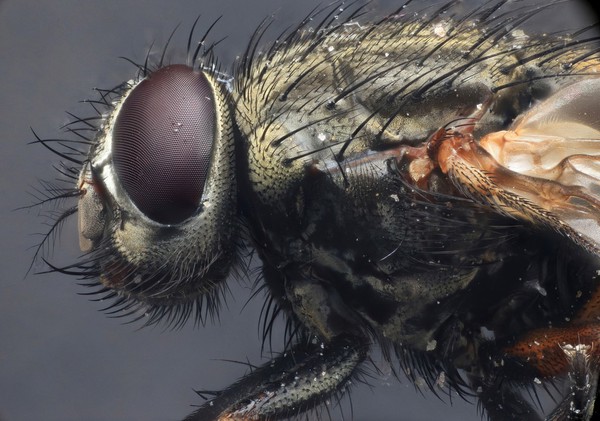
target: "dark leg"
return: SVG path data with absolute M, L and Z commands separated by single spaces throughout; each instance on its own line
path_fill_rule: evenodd
M 285 418 L 312 409 L 327 399 L 344 390 L 345 385 L 366 357 L 369 345 L 363 340 L 352 337 L 338 337 L 328 344 L 299 344 L 288 352 L 276 358 L 245 376 L 212 399 L 186 418 L 185 421 L 202 421 L 226 419 L 234 419 L 271 420 Z
M 563 420 L 574 421 L 585 421 L 593 419 L 598 419 L 592 417 L 597 390 L 598 373 L 590 354 L 591 346 L 582 344 L 574 346 L 568 345 L 563 346 L 562 348 L 570 365 L 568 376 L 569 388 L 569 392 L 563 400 L 552 412 L 546 419 L 548 421 L 559 421 Z
M 542 417 L 537 412 L 523 397 L 520 392 L 512 385 L 505 381 L 501 382 L 497 381 L 487 381 L 477 378 L 471 380 L 472 389 L 476 392 L 480 402 L 490 420 L 494 421 L 499 420 L 542 421 Z

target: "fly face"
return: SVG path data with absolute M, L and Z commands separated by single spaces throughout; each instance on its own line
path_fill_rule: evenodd
M 595 114 L 600 58 L 583 30 L 575 36 L 534 38 L 514 29 L 540 11 L 536 7 L 503 13 L 503 1 L 483 5 L 464 16 L 449 17 L 455 4 L 450 3 L 425 16 L 406 14 L 404 8 L 372 25 L 358 21 L 362 8 L 353 9 L 340 21 L 337 8 L 320 11 L 266 48 L 259 42 L 267 25 L 260 26 L 235 71 L 231 93 L 212 65 L 212 46 L 191 65 L 140 66 L 140 78 L 101 94 L 107 112 L 79 173 L 77 186 L 80 245 L 87 258 L 78 266 L 85 277 L 98 277 L 104 292 L 116 298 L 117 310 L 177 325 L 213 311 L 228 272 L 236 265 L 240 233 L 261 259 L 261 288 L 268 291 L 264 323 L 266 338 L 277 315 L 286 314 L 289 328 L 288 351 L 220 393 L 187 419 L 279 419 L 309 410 L 342 393 L 358 377 L 374 343 L 416 383 L 476 394 L 491 418 L 537 418 L 536 410 L 521 398 L 519 387 L 566 378 L 573 391 L 551 413 L 556 419 L 570 413 L 591 415 L 598 377 L 597 356 L 597 285 L 600 199 L 598 195 L 598 123 Z M 319 15 L 323 23 L 312 29 L 309 23 Z
M 236 209 L 233 130 L 226 90 L 213 74 L 184 65 L 170 65 L 151 71 L 145 68 L 139 80 L 126 83 L 111 92 L 116 97 L 79 175 L 80 194 L 78 208 L 80 247 L 88 255 L 103 287 L 117 292 L 122 299 L 121 306 L 150 316 L 151 322 L 167 313 L 175 320 L 181 312 L 186 315 L 193 310 L 200 319 L 203 299 L 211 312 L 212 301 L 226 275 L 233 259 Z M 170 311 L 180 305 L 184 310 Z

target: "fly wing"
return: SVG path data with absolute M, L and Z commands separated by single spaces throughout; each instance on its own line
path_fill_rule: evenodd
M 478 143 L 470 136 L 449 133 L 441 143 L 437 157 L 440 167 L 461 191 L 476 201 L 493 207 L 496 211 L 553 228 L 593 253 L 600 254 L 600 108 L 597 101 L 600 96 L 600 78 L 590 78 L 575 83 L 559 90 L 548 99 L 534 107 L 515 122 L 510 130 L 488 134 Z

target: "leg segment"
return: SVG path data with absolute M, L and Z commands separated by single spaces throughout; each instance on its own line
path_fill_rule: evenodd
M 327 344 L 298 344 L 290 351 L 276 358 L 245 376 L 187 417 L 184 421 L 235 420 L 268 420 L 282 419 L 309 410 L 342 391 L 360 364 L 366 357 L 369 345 L 362 340 L 352 337 L 339 337 Z
M 471 387 L 476 392 L 480 403 L 486 413 L 489 420 L 507 420 L 530 421 L 542 421 L 542 419 L 535 409 L 524 399 L 519 390 L 514 388 L 510 383 L 496 379 L 483 379 L 480 377 L 470 378 Z
M 598 379 L 598 371 L 596 367 L 596 362 L 590 352 L 592 347 L 588 345 L 575 345 L 577 346 L 565 345 L 562 349 L 569 362 L 570 367 L 568 375 L 569 387 L 569 392 L 563 400 L 546 419 L 548 421 L 558 421 L 562 420 L 577 421 L 591 420 L 594 409 L 594 405 L 596 396 Z

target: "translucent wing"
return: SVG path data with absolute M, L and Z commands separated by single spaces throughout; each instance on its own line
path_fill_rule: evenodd
M 600 108 L 597 101 L 600 96 L 600 78 L 590 78 L 573 84 L 561 89 L 520 117 L 509 130 L 488 134 L 477 143 L 470 133 L 450 130 L 432 141 L 438 143 L 436 159 L 440 167 L 460 190 L 475 201 L 493 207 L 496 211 L 539 224 L 545 225 L 569 237 L 592 253 L 600 254 Z

